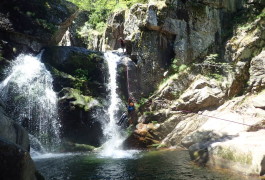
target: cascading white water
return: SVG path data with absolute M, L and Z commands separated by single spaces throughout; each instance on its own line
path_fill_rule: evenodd
M 107 141 L 104 145 L 103 148 L 102 155 L 109 156 L 115 151 L 113 150 L 117 150 L 123 141 L 123 139 L 120 133 L 119 128 L 116 124 L 117 123 L 117 119 L 116 114 L 118 110 L 118 105 L 121 101 L 118 97 L 116 90 L 117 88 L 116 76 L 117 74 L 117 63 L 120 61 L 121 57 L 114 53 L 110 52 L 106 52 L 104 55 L 106 60 L 108 64 L 109 77 L 108 88 L 110 92 L 110 104 L 108 109 L 109 121 L 105 126 L 103 132 L 106 137 L 107 137 Z
M 64 35 L 63 36 L 61 40 L 58 44 L 58 46 L 71 46 L 71 36 L 69 28 L 68 28 Z
M 6 103 L 6 109 L 13 119 L 14 119 L 25 127 L 34 137 L 38 139 L 45 148 L 49 150 L 53 150 L 53 145 L 59 143 L 59 128 L 57 104 L 57 96 L 53 89 L 52 83 L 53 79 L 50 73 L 46 68 L 44 64 L 40 62 L 41 54 L 36 56 L 21 54 L 16 59 L 7 70 L 7 77 L 0 85 L 1 99 Z
M 133 156 L 137 151 L 123 151 L 120 146 L 125 139 L 126 137 L 122 132 L 119 126 L 116 124 L 118 121 L 117 113 L 119 109 L 119 104 L 122 102 L 117 93 L 117 84 L 116 80 L 117 72 L 117 65 L 120 60 L 121 60 L 122 56 L 121 56 L 116 53 L 110 52 L 106 52 L 104 55 L 106 60 L 108 64 L 109 78 L 108 86 L 110 93 L 110 95 L 109 100 L 110 104 L 108 109 L 109 121 L 105 126 L 103 130 L 104 134 L 107 138 L 107 142 L 103 145 L 103 148 L 101 152 L 101 156 L 105 157 L 120 158 L 128 158 L 133 157 Z M 120 50 L 121 54 L 122 50 Z

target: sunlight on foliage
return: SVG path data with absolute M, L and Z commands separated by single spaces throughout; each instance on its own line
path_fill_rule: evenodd
M 98 28 L 102 28 L 102 24 L 106 22 L 109 15 L 114 12 L 120 10 L 129 8 L 133 5 L 137 3 L 146 3 L 149 1 L 147 0 L 67 0 L 78 6 L 80 10 L 85 10 L 89 12 L 89 24 L 91 24 L 94 29 Z M 101 26 L 99 27 L 96 26 L 101 23 Z

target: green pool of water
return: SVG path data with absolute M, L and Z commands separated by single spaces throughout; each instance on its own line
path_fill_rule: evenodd
M 48 180 L 155 180 L 153 179 L 162 180 L 242 180 L 242 177 L 235 175 L 215 171 L 193 165 L 191 162 L 187 151 L 153 151 L 151 152 L 139 152 L 132 155 L 125 158 L 121 158 L 103 157 L 96 153 L 82 154 L 75 154 L 53 155 L 34 159 L 38 170 Z

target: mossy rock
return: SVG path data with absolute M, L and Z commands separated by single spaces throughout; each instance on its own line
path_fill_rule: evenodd
M 90 51 L 84 48 L 72 47 L 47 47 L 44 52 L 42 56 L 42 61 L 52 66 L 58 70 L 65 73 L 69 74 L 75 78 L 77 78 L 86 81 L 92 82 L 104 83 L 104 73 L 106 68 L 106 64 L 102 53 L 93 51 Z
M 91 96 L 86 96 L 81 94 L 80 90 L 71 88 L 63 88 L 63 89 L 60 93 L 64 94 L 62 95 L 64 96 L 60 99 L 62 100 L 67 99 L 65 100 L 70 100 L 70 104 L 74 106 L 76 106 L 80 108 L 86 110 L 84 111 L 89 111 L 91 108 L 96 106 L 100 106 L 100 103 L 95 99 Z
M 62 151 L 67 152 L 87 152 L 95 150 L 95 147 L 87 144 L 80 144 L 68 142 L 67 142 L 63 144 Z

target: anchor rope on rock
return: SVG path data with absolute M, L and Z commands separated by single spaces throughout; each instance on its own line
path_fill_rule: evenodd
M 207 117 L 213 118 L 225 121 L 234 123 L 247 126 L 251 127 L 254 125 L 251 125 L 247 124 L 234 121 L 221 118 L 209 115 L 206 115 L 198 112 L 194 112 L 186 110 L 177 110 L 185 113 L 192 113 Z
M 127 60 L 126 67 L 126 72 L 127 80 L 126 78 L 127 82 L 127 87 L 128 93 L 128 97 L 130 97 L 130 91 L 129 78 L 129 74 L 128 70 L 129 72 L 128 67 L 128 62 Z

